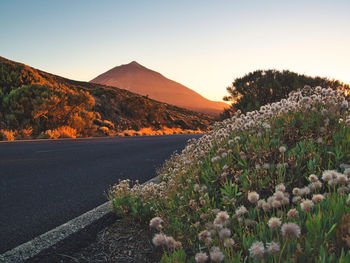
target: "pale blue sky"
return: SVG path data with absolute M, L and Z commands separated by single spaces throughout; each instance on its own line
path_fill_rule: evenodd
M 0 0 L 0 55 L 58 75 L 78 80 L 89 80 L 115 66 L 128 63 L 133 60 L 191 88 L 210 99 L 219 100 L 226 94 L 226 88 L 235 78 L 257 69 L 287 69 L 301 73 L 324 76 L 350 83 L 350 1 L 298 1 L 262 1 L 204 1 L 132 1 L 44 0 L 23 1 L 11 0 Z

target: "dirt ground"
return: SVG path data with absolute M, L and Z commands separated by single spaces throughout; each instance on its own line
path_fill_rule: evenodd
M 74 262 L 85 263 L 114 262 L 122 263 L 126 262 L 151 263 L 159 262 L 161 257 L 162 252 L 160 249 L 156 249 L 152 244 L 152 238 L 154 234 L 147 226 L 142 226 L 138 223 L 128 221 L 125 217 L 121 219 L 117 219 L 115 223 L 99 232 L 95 241 L 88 246 L 74 253 L 68 255 L 64 254 L 59 254 L 59 262 L 66 263 L 72 263 Z

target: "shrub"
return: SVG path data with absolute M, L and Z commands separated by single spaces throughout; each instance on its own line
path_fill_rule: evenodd
M 232 102 L 232 108 L 226 110 L 221 117 L 225 118 L 237 110 L 241 110 L 243 113 L 259 109 L 261 106 L 287 98 L 289 93 L 298 89 L 303 85 L 318 86 L 322 86 L 326 88 L 332 88 L 333 90 L 340 89 L 347 89 L 348 93 L 350 90 L 350 86 L 339 81 L 318 77 L 311 77 L 286 70 L 282 71 L 272 70 L 256 70 L 258 71 L 251 72 L 240 78 L 236 78 L 230 87 L 227 88 L 229 96 L 224 97 L 224 100 Z
M 1 129 L 0 132 L 0 140 L 9 141 L 14 141 L 15 139 L 15 135 L 14 137 L 15 132 L 10 130 Z
M 67 138 L 75 138 L 78 136 L 77 131 L 77 130 L 71 127 L 67 126 L 61 126 L 56 129 L 52 130 L 47 130 L 38 136 L 38 139 L 50 139 Z
M 93 121 L 97 116 L 95 112 L 88 111 L 94 106 L 95 102 L 94 98 L 87 92 L 79 90 L 70 89 L 63 86 L 58 87 L 46 85 L 39 85 L 35 84 L 33 85 L 23 86 L 12 90 L 1 98 L 0 104 L 3 106 L 3 117 L 8 124 L 8 126 L 18 130 L 24 129 L 29 126 L 33 129 L 32 134 L 37 135 L 44 131 L 57 129 L 61 126 L 69 126 L 77 130 L 77 132 L 83 134 L 88 133 L 93 126 Z
M 32 132 L 33 134 L 33 129 L 32 127 L 28 127 L 28 128 L 22 130 L 21 132 L 22 138 L 28 139 L 26 138 L 31 138 Z
M 104 126 L 100 127 L 99 126 L 98 130 L 103 133 L 107 135 L 108 135 L 109 131 L 109 128 Z
M 77 135 L 77 130 L 71 127 L 67 126 L 61 126 L 54 130 L 55 133 L 56 131 L 59 135 L 58 139 L 59 138 L 76 138 L 78 134 Z
M 157 237 L 153 242 L 164 249 L 164 263 L 172 258 L 190 262 L 201 262 L 207 257 L 214 262 L 257 262 L 261 260 L 268 262 L 334 262 L 345 262 L 350 261 L 348 220 L 346 216 L 350 213 L 349 179 L 350 169 L 345 169 L 350 162 L 350 115 L 348 102 L 340 92 L 318 87 L 314 89 L 307 87 L 300 91 L 292 92 L 288 98 L 262 107 L 258 111 L 248 112 L 245 116 L 238 111 L 232 118 L 216 123 L 212 133 L 190 141 L 181 154 L 177 154 L 167 161 L 159 173 L 161 185 L 151 185 L 144 188 L 127 186 L 127 195 L 113 189 L 121 189 L 119 184 L 110 191 L 110 200 L 124 200 L 126 214 L 134 204 L 135 199 L 164 222 Z M 181 243 L 182 249 L 174 249 L 166 244 L 167 237 Z

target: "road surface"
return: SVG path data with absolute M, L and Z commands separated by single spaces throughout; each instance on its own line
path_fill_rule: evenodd
M 198 137 L 201 135 L 174 135 L 166 136 L 138 137 L 75 139 L 64 140 L 19 142 L 0 143 L 0 254 L 19 245 L 64 223 L 86 212 L 107 201 L 106 190 L 120 179 L 137 179 L 142 183 L 154 177 L 156 168 L 160 166 L 175 151 L 181 151 L 190 138 Z

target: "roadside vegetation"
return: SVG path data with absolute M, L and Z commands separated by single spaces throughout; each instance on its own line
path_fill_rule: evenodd
M 163 254 L 160 262 L 350 262 L 350 179 L 350 114 L 349 103 L 343 92 L 319 87 L 313 88 L 306 86 L 301 90 L 292 91 L 288 97 L 243 114 L 238 109 L 230 118 L 215 124 L 211 134 L 190 141 L 181 154 L 176 154 L 164 164 L 163 168 L 158 172 L 160 184 L 151 183 L 143 187 L 137 183 L 133 184 L 128 180 L 124 180 L 110 189 L 109 196 L 117 213 L 141 222 L 154 231 L 152 242 Z

